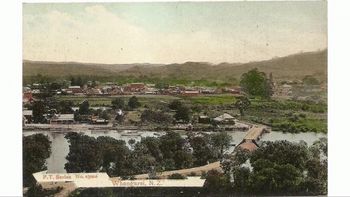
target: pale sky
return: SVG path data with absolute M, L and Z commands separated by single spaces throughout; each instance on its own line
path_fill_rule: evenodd
M 283 56 L 304 51 L 313 51 L 327 48 L 327 3 L 323 1 L 313 1 L 311 2 L 215 2 L 179 3 L 175 2 L 167 3 L 99 3 L 23 4 L 23 58 L 30 60 L 53 61 L 69 61 L 99 63 L 182 63 L 188 61 L 193 61 L 217 63 L 226 62 L 245 62 L 269 59 L 278 56 Z

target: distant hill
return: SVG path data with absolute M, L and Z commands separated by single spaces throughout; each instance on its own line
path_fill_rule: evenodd
M 121 71 L 135 66 L 146 67 L 163 66 L 160 64 L 106 64 L 88 63 L 66 62 L 55 62 L 41 61 L 37 61 L 23 60 L 23 76 L 31 76 L 39 74 L 44 75 L 56 77 L 54 76 L 60 77 L 70 75 L 85 75 L 108 76 L 115 75 Z
M 134 67 L 121 71 L 120 74 L 127 75 L 134 75 L 138 76 L 143 75 L 149 76 L 182 78 L 199 79 L 226 79 L 232 77 L 239 79 L 241 75 L 251 69 L 256 68 L 268 74 L 268 73 L 272 72 L 274 77 L 278 78 L 289 79 L 302 78 L 306 75 L 313 75 L 321 79 L 325 79 L 327 75 L 327 50 L 322 51 L 301 53 L 279 58 L 275 58 L 270 60 L 238 64 L 223 63 L 221 64 L 215 65 L 207 63 L 191 62 L 187 62 L 183 64 L 173 64 L 157 67 L 143 69 L 139 67 Z
M 262 71 L 268 74 L 272 72 L 274 77 L 278 79 L 300 79 L 307 75 L 313 75 L 318 78 L 323 80 L 326 79 L 327 73 L 327 50 L 323 50 L 321 51 L 300 53 L 283 57 L 274 58 L 269 60 L 245 63 L 223 63 L 215 65 L 213 64 L 202 62 L 188 62 L 181 64 L 170 64 L 166 65 L 152 64 L 95 64 L 73 63 L 42 62 L 26 61 L 23 62 L 23 68 L 24 76 L 29 76 L 39 74 L 53 76 L 76 75 L 88 75 L 109 76 L 113 75 L 134 76 L 136 77 L 143 76 L 164 78 L 187 79 L 196 80 L 200 79 L 221 80 L 232 78 L 240 79 L 241 74 L 253 68 L 257 68 Z

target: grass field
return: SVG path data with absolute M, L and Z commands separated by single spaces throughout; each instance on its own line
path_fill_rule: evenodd
M 217 95 L 205 95 L 190 97 L 182 97 L 183 99 L 191 102 L 195 104 L 213 105 L 232 104 L 235 102 L 235 97 L 231 94 L 221 94 Z

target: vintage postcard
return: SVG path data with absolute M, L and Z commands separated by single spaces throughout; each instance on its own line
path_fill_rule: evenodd
M 66 196 L 75 197 L 120 196 L 284 196 L 327 195 L 327 168 L 328 164 L 327 135 L 327 1 L 229 1 L 225 2 L 132 2 L 96 3 L 23 3 L 23 10 L 23 115 L 23 196 Z

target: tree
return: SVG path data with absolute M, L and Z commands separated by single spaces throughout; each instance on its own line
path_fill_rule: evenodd
M 170 115 L 163 112 L 158 111 L 154 111 L 150 110 L 146 109 L 148 110 L 144 110 L 141 115 L 141 121 L 144 122 L 151 122 L 166 125 L 166 124 L 170 124 L 173 120 L 173 119 Z
M 117 98 L 116 98 L 111 102 L 112 104 L 112 108 L 115 109 L 124 109 L 125 105 L 124 99 L 119 97 Z
M 247 110 L 251 103 L 247 97 L 243 96 L 244 97 L 239 97 L 235 103 L 235 107 L 240 111 L 240 115 L 243 116 L 244 116 L 244 111 Z
M 206 180 L 204 184 L 204 188 L 206 192 L 210 193 L 214 193 L 216 194 L 220 193 L 227 192 L 230 187 L 230 184 L 229 179 L 225 174 L 221 173 L 216 170 L 209 170 L 206 176 Z
M 79 114 L 84 115 L 90 114 L 89 113 L 89 104 L 88 100 L 84 100 L 79 106 Z
M 140 107 L 141 105 L 136 96 L 132 96 L 129 100 L 128 102 L 128 106 L 132 109 L 134 109 Z
M 159 82 L 155 84 L 155 88 L 162 90 L 163 89 L 167 89 L 169 86 L 169 84 L 163 82 Z
M 181 169 L 188 168 L 192 167 L 193 161 L 193 159 L 192 154 L 182 149 L 175 152 L 174 158 L 175 166 L 177 169 Z
M 190 110 L 189 108 L 185 106 L 183 106 L 179 107 L 176 111 L 176 112 L 174 116 L 176 120 L 181 120 L 185 122 L 189 122 L 190 120 Z
M 310 154 L 310 158 L 309 159 L 306 163 L 307 177 L 304 186 L 308 191 L 310 195 L 316 195 L 320 193 L 326 194 L 327 192 L 327 165 L 328 167 L 327 158 L 327 154 L 328 156 L 327 149 L 327 138 L 320 138 L 318 141 L 314 142 L 312 146 L 309 147 Z
M 192 166 L 192 156 L 185 148 L 186 140 L 182 138 L 180 134 L 179 134 L 172 131 L 168 132 L 164 135 L 159 138 L 160 142 L 159 147 L 163 156 L 161 161 L 163 166 L 167 170 L 177 169 L 182 168 L 187 168 L 191 166 Z
M 214 148 L 219 150 L 220 154 L 219 157 L 222 158 L 225 150 L 230 147 L 230 143 L 232 139 L 231 135 L 230 137 L 226 132 L 222 132 L 215 134 L 211 135 L 211 143 Z
M 132 174 L 136 174 L 149 173 L 153 172 L 157 164 L 156 158 L 153 157 L 149 151 L 149 150 L 146 145 L 141 143 L 136 143 L 135 146 L 134 150 L 131 155 L 129 159 L 129 165 L 131 166 Z
M 49 189 L 43 189 L 41 185 L 38 185 L 36 184 L 29 187 L 27 192 L 22 196 L 27 197 L 44 197 L 53 196 L 58 193 L 63 189 L 62 187 L 58 187 Z
M 65 164 L 65 168 L 68 173 L 93 172 L 95 172 L 100 169 L 103 163 L 103 155 L 100 147 L 96 139 L 92 137 L 86 135 L 75 133 L 68 133 L 65 137 L 70 144 L 69 148 L 69 152 L 66 158 L 68 162 Z
M 104 171 L 105 171 L 111 176 L 118 176 L 127 175 L 128 171 L 124 169 L 128 169 L 127 157 L 129 157 L 131 153 L 129 149 L 126 145 L 125 141 L 112 138 L 112 137 L 101 136 L 97 138 L 97 142 L 103 158 L 102 157 L 103 162 L 102 166 Z
M 44 115 L 46 111 L 44 102 L 39 100 L 40 101 L 35 101 L 33 104 L 32 108 L 33 114 L 33 121 L 36 123 L 41 123 L 45 122 L 45 118 Z
M 181 106 L 182 108 L 182 102 L 179 100 L 174 100 L 169 104 L 169 108 L 172 110 L 178 110 Z
M 66 114 L 70 114 L 74 112 L 72 108 L 73 104 L 73 102 L 71 101 L 67 101 L 63 100 L 59 102 L 58 105 L 57 110 L 59 113 Z
M 295 195 L 299 193 L 301 189 L 301 185 L 303 177 L 301 170 L 290 164 L 281 164 L 281 165 L 274 163 L 269 163 L 268 165 L 264 165 L 257 170 L 254 170 L 251 176 L 251 180 L 256 180 L 252 185 L 252 191 L 255 193 L 271 195 Z M 257 165 L 258 163 L 254 164 Z
M 250 182 L 251 178 L 251 173 L 249 169 L 249 168 L 244 167 L 240 167 L 235 170 L 234 169 L 233 176 L 234 182 L 233 186 L 233 190 L 238 193 L 242 194 L 246 194 L 250 192 L 250 190 L 249 192 L 251 186 Z
M 251 70 L 246 73 L 242 74 L 240 84 L 241 87 L 244 92 L 251 96 L 259 96 L 263 98 L 270 98 L 271 94 L 272 94 L 271 89 L 271 84 L 269 80 L 267 78 L 265 73 L 264 72 L 260 72 L 257 68 Z
M 286 141 L 265 142 L 256 150 L 249 154 L 236 152 L 231 158 L 233 162 L 225 162 L 224 167 L 226 175 L 233 175 L 233 187 L 235 192 L 246 195 L 256 194 L 263 195 L 318 195 L 326 194 L 327 182 L 327 163 L 325 158 L 319 155 L 323 155 L 324 144 L 325 140 L 320 140 L 320 142 L 315 142 L 315 144 L 309 148 L 305 142 L 293 143 Z M 249 161 L 251 167 L 247 168 L 241 164 L 245 161 Z M 235 170 L 230 170 L 230 166 Z
M 51 142 L 48 137 L 42 134 L 36 134 L 32 135 L 23 137 L 23 185 L 26 187 L 35 184 L 35 181 L 33 176 L 31 175 L 34 173 L 42 171 L 47 169 L 46 164 L 46 159 L 50 157 L 51 151 Z
M 217 156 L 216 152 L 210 145 L 210 137 L 208 136 L 202 136 L 196 135 L 198 136 L 189 136 L 189 142 L 191 146 L 193 149 L 194 164 L 197 166 L 205 165 L 209 162 L 212 162 L 217 160 Z
M 263 142 L 263 143 L 252 155 L 250 159 L 250 160 L 253 166 L 254 162 L 260 158 L 264 158 L 269 161 L 274 162 L 281 165 L 284 164 L 290 164 L 296 167 L 301 170 L 305 170 L 305 165 L 308 158 L 308 153 L 307 144 L 305 143 L 294 143 L 284 140 L 283 141 L 267 142 Z

